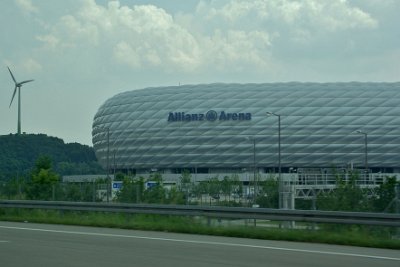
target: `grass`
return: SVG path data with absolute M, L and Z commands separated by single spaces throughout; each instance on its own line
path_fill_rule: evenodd
M 97 212 L 78 212 L 46 210 L 10 209 L 0 209 L 0 220 L 5 221 L 11 221 L 58 224 L 117 228 L 141 230 L 161 231 L 207 235 L 273 240 L 280 240 L 302 242 L 322 243 L 344 245 L 394 249 L 400 249 L 400 239 L 393 239 L 392 237 L 396 229 L 384 227 L 372 227 L 353 225 L 348 226 L 340 225 L 319 225 L 318 230 L 276 228 L 276 222 L 272 222 L 273 227 L 254 227 L 251 222 L 248 226 L 240 225 L 219 224 L 217 220 L 212 220 L 210 225 L 206 218 L 162 215 L 153 215 Z

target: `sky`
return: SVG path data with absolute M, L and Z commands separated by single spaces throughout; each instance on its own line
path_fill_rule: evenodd
M 174 86 L 182 84 L 234 83 L 307 82 L 400 82 L 400 0 L 255 0 L 251 1 L 231 0 L 131 0 L 110 1 L 102 0 L 39 0 L 0 1 L 0 29 L 2 37 L 0 41 L 0 136 L 17 132 L 17 95 L 9 108 L 14 88 L 14 84 L 8 71 L 8 65 L 18 81 L 35 79 L 22 87 L 22 132 L 37 134 L 41 133 L 63 139 L 67 143 L 76 142 L 92 146 L 91 132 L 93 119 L 99 107 L 108 99 L 121 92 L 151 87 Z

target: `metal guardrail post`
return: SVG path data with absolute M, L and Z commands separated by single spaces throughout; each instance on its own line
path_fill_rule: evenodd
M 201 216 L 217 218 L 252 219 L 260 219 L 278 221 L 296 221 L 322 223 L 354 224 L 371 225 L 400 227 L 400 214 L 382 213 L 354 212 L 323 211 L 303 210 L 285 210 L 279 209 L 226 207 L 206 206 L 168 205 L 131 204 L 117 203 L 70 202 L 56 201 L 46 201 L 0 200 L 0 208 L 48 209 L 57 210 L 113 212 L 126 213 L 171 215 L 192 216 Z

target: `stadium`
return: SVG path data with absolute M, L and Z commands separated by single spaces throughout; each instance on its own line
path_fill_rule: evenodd
M 214 176 L 237 174 L 244 182 L 257 173 L 262 177 L 280 171 L 284 177 L 296 173 L 296 179 L 300 179 L 299 174 L 325 174 L 334 170 L 359 169 L 371 175 L 400 174 L 400 83 L 299 83 L 288 83 L 240 84 L 211 84 L 187 85 L 140 89 L 117 94 L 106 101 L 94 116 L 92 135 L 94 148 L 99 162 L 110 171 L 129 171 L 145 177 L 154 172 L 161 173 L 170 180 L 177 180 L 183 170 L 189 170 L 198 181 Z

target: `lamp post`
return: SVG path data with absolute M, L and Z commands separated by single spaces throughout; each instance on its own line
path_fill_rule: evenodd
M 282 209 L 283 207 L 283 191 L 282 179 L 281 168 L 281 116 L 282 115 L 271 112 L 266 112 L 266 115 L 269 116 L 274 116 L 278 117 L 278 172 L 279 172 L 278 177 L 278 181 L 279 199 L 279 209 Z
M 367 177 L 368 171 L 368 136 L 366 132 L 362 132 L 361 130 L 358 130 L 353 133 L 356 133 L 364 135 L 365 151 L 365 178 Z

